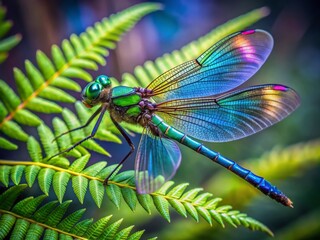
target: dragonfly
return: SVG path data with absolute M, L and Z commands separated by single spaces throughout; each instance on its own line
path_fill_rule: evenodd
M 122 165 L 135 150 L 135 146 L 120 123 L 122 122 L 137 124 L 143 127 L 141 139 L 137 149 L 134 166 L 136 190 L 140 194 L 147 194 L 157 191 L 164 183 L 173 178 L 181 162 L 182 156 L 177 142 L 184 145 L 234 173 L 255 187 L 269 197 L 286 206 L 293 207 L 292 201 L 281 191 L 264 178 L 241 166 L 237 163 L 208 148 L 197 140 L 209 142 L 226 142 L 243 138 L 265 129 L 286 117 L 298 107 L 300 101 L 298 95 L 292 88 L 279 84 L 270 84 L 258 85 L 239 90 L 239 86 L 248 80 L 257 72 L 267 59 L 273 47 L 273 38 L 269 33 L 263 30 L 256 29 L 236 32 L 224 38 L 213 45 L 197 58 L 181 64 L 163 73 L 144 88 L 139 86 L 135 87 L 121 86 L 112 87 L 111 80 L 107 75 L 101 75 L 87 85 L 82 92 L 82 103 L 89 108 L 99 106 L 83 126 L 72 129 L 56 137 L 57 138 L 63 135 L 86 127 L 99 115 L 90 135 L 76 143 L 69 148 L 56 154 L 53 157 L 69 151 L 83 142 L 94 137 L 102 121 L 104 114 L 108 111 L 111 119 L 130 147 L 129 151 L 109 176 L 105 180 L 103 184 L 107 185 L 109 179 L 116 170 Z

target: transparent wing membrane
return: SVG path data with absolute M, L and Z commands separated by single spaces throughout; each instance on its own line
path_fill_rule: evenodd
M 209 97 L 186 99 L 173 100 L 161 103 L 157 107 L 158 111 L 157 113 L 166 123 L 191 136 L 205 141 L 224 142 L 239 139 L 255 133 L 281 120 L 287 116 L 297 108 L 299 104 L 299 98 L 296 92 L 291 88 L 281 85 L 273 85 L 269 84 L 256 86 L 222 95 L 217 97 Z
M 177 144 L 173 141 L 164 137 L 160 137 L 152 135 L 147 129 L 142 136 L 139 144 L 135 161 L 135 174 L 137 191 L 141 194 L 151 193 L 155 191 L 161 187 L 165 182 L 169 180 L 174 176 L 176 171 L 180 164 L 181 160 L 181 155 L 180 150 Z
M 263 64 L 271 52 L 273 45 L 273 40 L 270 34 L 261 30 L 249 30 L 251 31 L 237 32 L 227 37 L 215 44 L 196 59 L 182 64 L 162 74 L 146 87 L 153 91 L 152 96 L 156 102 L 171 100 L 188 97 L 189 98 L 201 97 L 219 94 L 230 90 L 240 85 L 249 79 L 252 75 L 256 73 Z

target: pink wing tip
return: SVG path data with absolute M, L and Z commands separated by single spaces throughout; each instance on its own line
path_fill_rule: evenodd
M 282 85 L 277 85 L 273 87 L 274 90 L 283 91 L 287 91 L 288 89 L 288 88 Z
M 255 30 L 247 30 L 240 32 L 244 35 L 247 35 L 255 33 Z

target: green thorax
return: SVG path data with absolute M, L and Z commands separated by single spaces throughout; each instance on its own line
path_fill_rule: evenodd
M 114 106 L 122 108 L 123 108 L 124 111 L 126 109 L 125 113 L 130 116 L 136 116 L 140 114 L 141 110 L 138 104 L 141 100 L 141 96 L 137 94 L 134 88 L 123 86 L 117 86 L 112 89 L 111 98 L 111 100 Z

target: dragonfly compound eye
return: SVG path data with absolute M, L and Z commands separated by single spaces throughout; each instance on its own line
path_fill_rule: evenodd
M 95 82 L 91 82 L 85 87 L 82 93 L 82 95 L 83 99 L 88 100 L 94 100 L 98 98 L 103 88 L 103 86 L 99 83 Z
M 109 77 L 105 75 L 101 75 L 97 77 L 95 81 L 95 82 L 99 83 L 105 88 L 106 88 L 110 87 L 111 83 L 111 81 Z

